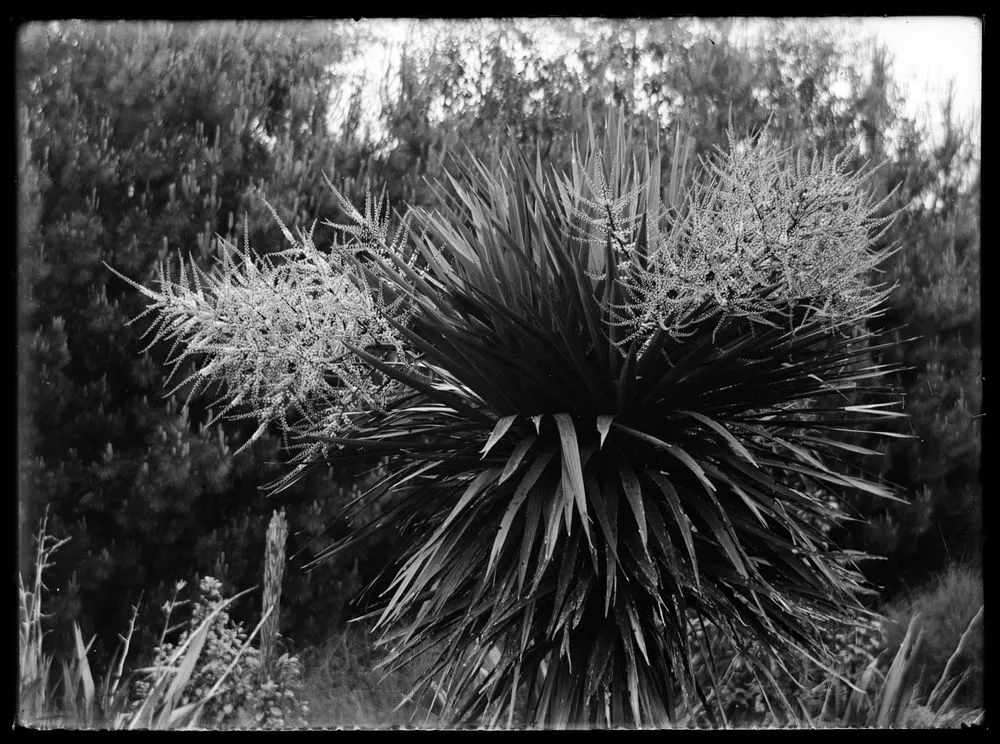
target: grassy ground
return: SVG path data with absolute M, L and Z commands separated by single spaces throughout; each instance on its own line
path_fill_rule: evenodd
M 374 667 L 385 657 L 374 647 L 374 638 L 364 631 L 353 627 L 332 638 L 325 645 L 302 653 L 305 673 L 301 695 L 309 704 L 308 724 L 312 728 L 381 728 L 409 726 L 434 726 L 438 720 L 426 707 L 403 701 L 425 665 L 415 662 L 396 672 L 386 675 Z

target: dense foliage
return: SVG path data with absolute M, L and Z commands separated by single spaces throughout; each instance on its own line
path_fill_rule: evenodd
M 888 264 L 889 277 L 899 285 L 890 302 L 888 314 L 874 327 L 879 330 L 905 322 L 907 331 L 890 336 L 914 338 L 910 342 L 887 347 L 882 359 L 909 367 L 898 379 L 906 395 L 910 426 L 896 430 L 916 437 L 895 442 L 889 447 L 884 473 L 900 485 L 910 504 L 877 505 L 862 499 L 857 505 L 865 522 L 855 525 L 850 536 L 854 543 L 890 558 L 871 567 L 872 576 L 894 590 L 917 586 L 938 572 L 961 561 L 980 565 L 983 538 L 982 469 L 982 436 L 983 396 L 981 282 L 981 180 L 972 129 L 954 120 L 946 106 L 946 127 L 940 141 L 930 143 L 912 130 L 906 131 L 905 148 L 889 171 L 903 184 L 899 202 L 909 205 L 895 233 L 905 246 Z M 920 143 L 933 145 L 927 153 L 917 154 Z
M 270 508 L 257 487 L 273 477 L 280 442 L 267 436 L 250 452 L 234 457 L 231 438 L 247 439 L 245 430 L 209 426 L 204 401 L 185 406 L 183 394 L 163 397 L 165 377 L 159 364 L 170 348 L 161 344 L 140 357 L 142 326 L 125 325 L 140 309 L 139 296 L 106 269 L 102 260 L 135 277 L 145 278 L 161 260 L 178 255 L 207 268 L 223 237 L 247 234 L 256 241 L 275 243 L 281 237 L 261 196 L 291 225 L 303 224 L 325 205 L 322 175 L 335 164 L 334 146 L 324 131 L 332 80 L 327 69 L 343 48 L 334 33 L 307 25 L 68 24 L 27 26 L 21 32 L 18 62 L 18 97 L 20 108 L 19 193 L 21 519 L 23 555 L 30 556 L 30 531 L 47 505 L 54 534 L 73 537 L 49 579 L 61 591 L 53 609 L 65 625 L 79 618 L 85 634 L 98 633 L 105 651 L 113 650 L 132 604 L 143 598 L 143 628 L 157 627 L 156 609 L 175 579 L 211 573 L 233 590 L 260 583 L 262 546 Z M 285 612 L 316 639 L 337 618 L 359 579 L 348 564 L 322 576 L 290 575 L 286 591 Z M 302 506 L 293 512 L 291 552 L 326 529 L 332 504 L 347 497 L 355 470 L 336 476 L 324 472 L 291 497 Z
M 387 183 L 390 203 L 428 204 L 434 197 L 422 179 L 441 177 L 448 153 L 497 165 L 500 145 L 515 143 L 559 168 L 570 165 L 572 132 L 584 130 L 589 107 L 599 125 L 607 105 L 620 105 L 662 138 L 700 155 L 723 143 L 728 123 L 745 132 L 770 119 L 777 136 L 809 148 L 863 139 L 868 156 L 890 162 L 874 176 L 877 190 L 902 184 L 885 209 L 907 208 L 883 240 L 906 247 L 887 262 L 888 279 L 899 283 L 874 331 L 911 326 L 892 338 L 921 338 L 875 351 L 876 360 L 913 367 L 900 375 L 911 420 L 890 430 L 919 437 L 893 441 L 867 465 L 882 472 L 914 506 L 859 495 L 849 499 L 859 518 L 833 533 L 839 543 L 891 557 L 865 566 L 866 573 L 892 592 L 981 544 L 980 421 L 982 396 L 979 291 L 980 186 L 975 131 L 952 119 L 941 143 L 903 117 L 888 62 L 807 26 L 776 22 L 762 40 L 739 40 L 727 23 L 582 21 L 548 22 L 579 54 L 579 62 L 547 55 L 527 23 L 484 23 L 446 27 L 430 50 L 407 45 L 398 90 L 387 87 L 376 127 L 368 137 L 349 84 L 327 70 L 357 39 L 345 30 L 317 26 L 68 24 L 25 27 L 18 42 L 18 184 L 21 519 L 23 548 L 38 514 L 50 504 L 58 534 L 74 536 L 50 580 L 62 595 L 53 609 L 67 622 L 76 617 L 113 647 L 130 605 L 142 592 L 151 611 L 175 579 L 195 572 L 222 577 L 229 588 L 251 586 L 260 576 L 260 549 L 270 508 L 256 487 L 277 475 L 280 439 L 268 433 L 236 458 L 229 442 L 245 442 L 255 425 L 208 425 L 204 401 L 161 397 L 168 343 L 140 358 L 142 324 L 123 325 L 143 307 L 138 292 L 105 270 L 102 261 L 143 282 L 163 258 L 180 255 L 206 270 L 223 237 L 238 243 L 245 229 L 258 250 L 281 245 L 281 234 L 260 196 L 264 194 L 290 229 L 307 228 L 315 216 L 343 217 L 321 178 L 326 169 L 354 202 L 367 184 Z M 341 623 L 343 602 L 384 565 L 383 545 L 371 542 L 310 577 L 295 569 L 286 573 L 285 615 L 305 641 Z M 347 485 L 363 462 L 288 490 L 291 552 L 308 556 L 345 528 L 326 529 L 336 505 L 361 493 L 363 484 Z M 342 126 L 329 136 L 324 124 L 333 97 L 354 101 Z M 660 164 L 683 182 L 685 158 L 663 152 Z M 315 242 L 325 248 L 332 240 L 321 226 Z

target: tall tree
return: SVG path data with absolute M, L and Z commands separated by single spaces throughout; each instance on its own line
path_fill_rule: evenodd
M 885 361 L 903 364 L 909 369 L 900 376 L 911 418 L 910 440 L 898 440 L 889 446 L 886 474 L 901 486 L 911 505 L 861 505 L 865 520 L 850 532 L 857 546 L 876 547 L 891 560 L 871 568 L 873 574 L 892 591 L 922 581 L 929 574 L 958 559 L 978 563 L 983 545 L 981 480 L 982 352 L 980 245 L 981 179 L 975 131 L 969 123 L 958 122 L 947 99 L 942 110 L 943 130 L 937 141 L 911 123 L 904 123 L 889 174 L 901 187 L 896 203 L 909 205 L 892 235 L 903 247 L 887 266 L 888 278 L 899 286 L 890 297 L 889 312 L 877 325 L 883 329 L 906 324 L 896 338 L 910 337 L 909 342 L 892 346 L 884 354 Z

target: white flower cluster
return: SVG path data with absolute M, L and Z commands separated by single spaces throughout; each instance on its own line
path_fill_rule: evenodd
M 867 318 L 890 290 L 871 281 L 871 275 L 892 250 L 874 247 L 895 215 L 877 217 L 889 196 L 875 204 L 864 188 L 874 171 L 848 172 L 847 163 L 855 151 L 851 147 L 834 156 L 795 157 L 764 142 L 738 142 L 730 130 L 728 153 L 720 153 L 705 163 L 705 178 L 690 188 L 687 201 L 671 225 L 664 225 L 663 215 L 653 208 L 648 220 L 650 243 L 646 258 L 632 262 L 622 278 L 632 300 L 623 308 L 614 308 L 616 321 L 632 326 L 634 338 L 657 324 L 680 338 L 694 324 L 715 316 L 742 316 L 775 327 L 775 307 L 796 311 L 793 327 L 818 320 L 836 323 Z
M 644 183 L 633 184 L 630 189 L 622 181 L 623 165 L 613 160 L 608 172 L 603 154 L 598 149 L 595 153 L 595 166 L 593 176 L 585 170 L 581 172 L 583 188 L 575 194 L 572 206 L 568 211 L 570 223 L 566 236 L 602 250 L 607 243 L 619 257 L 630 252 L 634 246 L 635 233 L 641 221 L 642 215 L 637 207 L 640 194 L 647 188 Z
M 200 357 L 194 371 L 171 390 L 168 395 L 191 383 L 190 396 L 214 386 L 222 391 L 220 417 L 255 419 L 259 427 L 240 450 L 255 442 L 274 421 L 280 425 L 287 447 L 315 453 L 326 448 L 315 437 L 340 435 L 357 413 L 382 408 L 394 393 L 394 384 L 347 347 L 359 348 L 394 364 L 406 358 L 394 321 L 406 322 L 406 311 L 401 302 L 387 302 L 367 284 L 341 250 L 320 251 L 313 242 L 312 231 L 294 236 L 275 215 L 291 247 L 262 257 L 250 249 L 245 236 L 243 248 L 224 241 L 216 267 L 207 274 L 181 257 L 179 280 L 170 281 L 165 263 L 158 266 L 158 292 L 124 278 L 152 302 L 137 319 L 153 313 L 150 346 L 165 339 L 174 341 L 168 362 L 172 365 L 171 379 L 189 357 Z M 289 445 L 289 434 L 300 442 Z

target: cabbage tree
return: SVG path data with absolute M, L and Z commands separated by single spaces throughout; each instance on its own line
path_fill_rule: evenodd
M 848 171 L 849 152 L 811 156 L 779 150 L 765 138 L 737 141 L 705 162 L 691 185 L 683 184 L 677 147 L 668 179 L 661 178 L 659 152 L 639 147 L 619 116 L 611 115 L 602 134 L 581 136 L 571 168 L 561 172 L 509 149 L 491 167 L 479 161 L 460 166 L 436 187 L 437 207 L 396 216 L 377 198 L 358 209 L 340 198 L 349 220 L 330 249 L 319 249 L 310 233 L 286 234 L 289 248 L 261 259 L 246 246 L 229 246 L 213 274 L 184 267 L 176 282 L 163 269 L 158 290 L 141 288 L 151 301 L 153 340 L 174 339 L 177 359 L 198 358 L 192 389 L 219 387 L 222 415 L 240 415 L 280 426 L 295 456 L 279 491 L 311 468 L 344 458 L 382 456 L 388 474 L 347 509 L 349 515 L 378 512 L 326 555 L 348 549 L 390 522 L 411 537 L 375 615 L 394 666 L 429 651 L 433 660 L 414 694 L 436 693 L 444 720 L 506 725 L 663 725 L 699 701 L 711 715 L 713 679 L 696 674 L 692 659 L 703 650 L 689 626 L 708 622 L 737 649 L 765 649 L 753 667 L 762 685 L 773 687 L 772 665 L 806 657 L 825 665 L 822 628 L 862 614 L 856 556 L 827 544 L 825 527 L 844 517 L 838 499 L 856 489 L 891 499 L 892 490 L 861 473 L 854 458 L 875 453 L 852 442 L 852 435 L 880 417 L 902 415 L 871 356 L 878 347 L 863 328 L 890 291 L 878 282 L 878 265 L 892 249 L 877 246 L 889 218 L 864 190 L 870 170 Z M 875 403 L 851 405 L 860 391 Z

